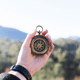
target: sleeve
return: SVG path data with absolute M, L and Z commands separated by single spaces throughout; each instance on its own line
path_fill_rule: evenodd
M 11 74 L 6 73 L 2 73 L 1 75 L 0 73 L 0 80 L 21 80 L 19 78 Z

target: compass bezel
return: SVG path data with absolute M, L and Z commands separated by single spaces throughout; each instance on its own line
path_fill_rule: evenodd
M 41 35 L 37 35 L 33 37 L 30 45 L 31 49 L 31 53 L 34 54 L 38 55 L 42 55 L 46 53 L 47 53 L 47 52 L 49 49 L 49 42 L 47 38 Z M 44 44 L 45 49 L 44 50 L 40 52 L 40 51 L 35 50 L 35 46 L 34 45 L 37 40 L 39 41 L 39 40 L 43 41 L 45 45 Z

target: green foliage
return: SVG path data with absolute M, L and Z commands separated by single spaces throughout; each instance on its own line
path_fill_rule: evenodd
M 10 65 L 15 64 L 16 60 L 17 60 L 17 56 L 19 52 L 22 42 L 18 41 L 11 41 L 7 38 L 1 38 L 0 41 L 0 72 L 3 72 L 5 67 L 12 66 Z
M 54 77 L 60 77 L 64 76 L 65 71 L 62 64 L 58 63 L 57 62 L 54 66 L 54 71 L 53 69 Z
M 75 59 L 79 61 L 77 62 L 80 62 L 80 45 L 76 51 Z
M 45 65 L 36 73 L 32 76 L 33 78 L 33 80 L 59 80 L 63 80 L 63 76 L 65 80 L 73 80 L 74 77 L 78 75 L 80 75 L 80 42 L 68 39 L 60 39 L 55 41 L 53 42 L 55 43 L 53 43 L 55 47 L 50 57 Z M 0 72 L 3 72 L 5 68 L 6 67 L 10 66 L 16 62 L 18 54 L 22 44 L 22 42 L 18 41 L 11 41 L 7 38 L 1 38 L 0 41 Z M 61 79 L 60 78 L 61 76 Z

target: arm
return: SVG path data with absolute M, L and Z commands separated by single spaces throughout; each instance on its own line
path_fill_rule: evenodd
M 44 36 L 49 40 L 50 49 L 49 50 L 45 55 L 39 56 L 33 55 L 31 52 L 30 43 L 32 39 L 36 34 L 37 31 L 35 30 L 34 32 L 28 35 L 23 43 L 20 51 L 18 57 L 16 64 L 16 65 L 20 65 L 24 67 L 24 68 L 28 70 L 31 75 L 31 76 L 39 70 L 47 61 L 54 47 L 51 38 L 50 40 L 50 36 L 47 35 L 46 37 L 47 32 L 48 34 L 48 30 L 43 31 L 42 34 Z M 16 71 L 11 71 L 8 73 L 16 76 L 21 80 L 26 80 L 26 79 L 23 75 Z
M 10 74 L 6 73 L 2 73 L 1 75 L 0 73 L 0 80 L 22 80 L 22 79 L 17 76 Z M 23 80 L 26 80 L 24 78 L 23 78 Z M 22 76 L 22 75 L 21 74 L 21 76 Z

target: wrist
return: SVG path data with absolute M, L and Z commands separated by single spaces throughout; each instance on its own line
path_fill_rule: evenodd
M 14 71 L 12 70 L 7 73 L 14 75 L 20 79 L 21 80 L 26 80 L 26 79 L 23 75 L 16 71 Z
M 30 74 L 28 70 L 23 67 L 25 66 L 18 65 L 14 65 L 9 69 L 12 71 L 16 71 L 21 74 L 28 80 L 32 80 L 31 74 Z
M 28 70 L 31 75 L 31 77 L 34 73 L 33 69 L 32 68 L 34 67 L 27 65 L 27 66 L 22 63 L 16 63 L 16 65 L 20 65 L 24 67 L 24 68 Z

